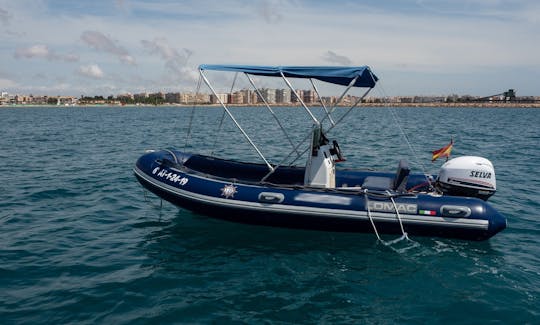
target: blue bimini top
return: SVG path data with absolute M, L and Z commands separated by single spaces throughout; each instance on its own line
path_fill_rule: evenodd
M 199 66 L 200 70 L 230 71 L 233 72 L 242 72 L 253 75 L 280 77 L 282 72 L 285 77 L 298 78 L 311 78 L 334 84 L 348 86 L 356 77 L 357 79 L 353 85 L 354 87 L 364 87 L 373 88 L 378 80 L 378 79 L 372 72 L 368 66 L 350 67 L 326 66 L 260 66 L 238 65 L 210 65 L 204 64 Z

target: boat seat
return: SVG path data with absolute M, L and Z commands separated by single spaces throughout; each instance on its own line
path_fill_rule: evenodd
M 366 177 L 362 185 L 362 188 L 374 190 L 392 190 L 398 192 L 405 192 L 408 178 L 410 171 L 407 161 L 401 160 L 399 163 L 396 174 L 395 178 L 383 176 L 370 176 Z
M 410 173 L 410 169 L 406 160 L 400 160 L 396 174 L 396 175 L 393 186 L 393 190 L 394 190 L 398 192 L 406 192 L 406 187 L 408 179 L 408 177 Z
M 377 176 L 367 176 L 362 184 L 362 188 L 373 190 L 380 190 L 382 191 L 391 189 L 393 185 L 393 178 L 389 177 Z

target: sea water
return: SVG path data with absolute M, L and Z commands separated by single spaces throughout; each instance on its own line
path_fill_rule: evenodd
M 261 160 L 230 120 L 219 108 L 146 107 L 128 108 L 1 108 L 0 115 L 0 316 L 2 324 L 21 323 L 127 324 L 140 323 L 469 323 L 534 324 L 540 320 L 540 181 L 538 165 L 540 161 L 540 109 L 430 108 L 357 108 L 327 135 L 338 140 L 347 160 L 338 167 L 395 170 L 399 159 L 408 159 L 414 172 L 436 173 L 443 161 L 431 162 L 431 152 L 454 140 L 453 156 L 476 155 L 488 158 L 495 164 L 498 190 L 489 202 L 508 218 L 508 228 L 488 241 L 478 242 L 425 237 L 415 237 L 385 245 L 377 241 L 375 235 L 294 230 L 244 225 L 212 219 L 177 208 L 142 190 L 131 171 L 137 158 L 148 149 L 175 148 L 241 160 Z M 289 137 L 285 135 L 265 108 L 233 108 L 233 112 L 248 134 L 274 164 L 280 162 L 305 135 L 313 121 L 302 108 L 274 108 Z

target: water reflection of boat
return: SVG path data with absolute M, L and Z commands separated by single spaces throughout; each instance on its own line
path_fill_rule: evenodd
M 368 67 L 278 67 L 223 65 L 201 65 L 199 69 L 201 78 L 219 101 L 224 110 L 261 159 L 261 163 L 242 162 L 175 150 L 151 151 L 139 158 L 134 169 L 135 176 L 143 186 L 160 197 L 180 207 L 217 218 L 251 224 L 333 231 L 364 232 L 410 235 L 436 236 L 480 240 L 489 238 L 506 227 L 506 219 L 485 201 L 495 192 L 495 175 L 492 164 L 486 159 L 478 157 L 459 157 L 446 162 L 437 178 L 423 173 L 411 173 L 407 163 L 400 160 L 396 172 L 383 172 L 336 169 L 336 163 L 344 159 L 337 141 L 331 140 L 327 136 L 371 90 L 378 80 Z M 334 107 L 326 107 L 324 102 L 319 103 L 325 111 L 324 118 L 316 118 L 312 111 L 298 95 L 297 99 L 313 122 L 313 126 L 301 143 L 295 144 L 271 107 L 266 105 L 284 134 L 283 147 L 291 146 L 291 153 L 280 163 L 271 163 L 238 122 L 227 105 L 219 97 L 205 74 L 209 70 L 244 73 L 261 98 L 251 76 L 280 77 L 291 90 L 291 94 L 297 95 L 289 79 L 298 78 L 308 79 L 317 93 L 319 92 L 313 80 L 344 86 L 339 102 L 353 86 L 366 89 L 363 95 L 336 119 Z M 305 157 L 306 163 L 302 166 L 292 165 L 299 157 Z

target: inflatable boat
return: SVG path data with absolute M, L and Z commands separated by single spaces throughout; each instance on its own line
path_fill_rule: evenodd
M 170 149 L 145 152 L 137 161 L 133 172 L 142 186 L 159 197 L 178 206 L 210 217 L 248 224 L 316 230 L 373 233 L 380 239 L 382 234 L 395 234 L 405 236 L 432 236 L 479 240 L 486 240 L 506 228 L 506 219 L 486 201 L 496 192 L 495 171 L 491 162 L 483 157 L 467 156 L 450 159 L 442 166 L 438 175 L 428 175 L 424 173 L 412 173 L 406 161 L 396 162 L 396 171 L 386 172 L 355 169 L 337 169 L 335 164 L 344 158 L 337 141 L 328 139 L 329 133 L 369 92 L 378 80 L 369 67 L 279 67 L 224 65 L 203 65 L 198 68 L 201 78 L 220 102 L 221 106 L 259 156 L 262 162 L 247 162 Z M 283 128 L 272 109 L 255 85 L 251 76 L 281 77 L 291 89 L 291 94 L 296 94 L 289 78 L 308 78 L 317 92 L 313 79 L 346 87 L 340 101 L 351 87 L 359 87 L 368 89 L 339 119 L 332 118 L 336 107 L 326 107 L 324 102 L 319 103 L 325 110 L 324 118 L 317 119 L 301 97 L 297 95 L 297 100 L 313 122 L 303 142 L 296 144 L 286 136 L 293 147 L 289 156 L 304 157 L 306 164 L 298 165 L 270 162 L 238 123 L 228 106 L 217 94 L 204 73 L 209 70 L 244 73 L 285 134 L 287 130 Z

